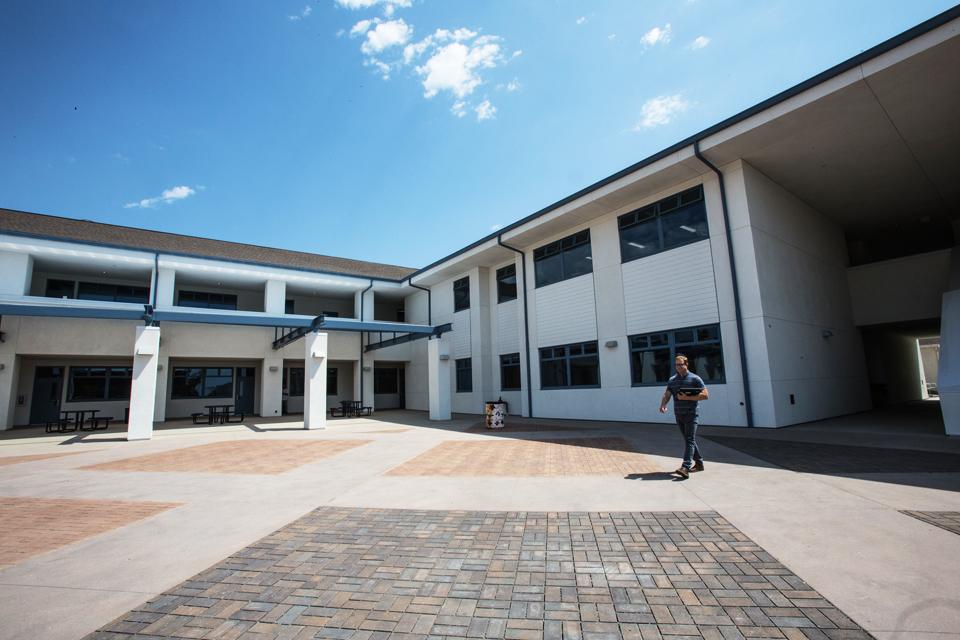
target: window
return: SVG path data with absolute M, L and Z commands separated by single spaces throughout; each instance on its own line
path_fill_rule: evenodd
M 511 264 L 496 271 L 497 289 L 498 303 L 501 303 L 517 299 L 517 288 L 516 265 Z
M 697 186 L 621 216 L 618 219 L 622 262 L 626 262 L 708 238 L 708 233 L 705 205 L 702 186 Z
M 405 322 L 405 309 L 402 308 L 398 308 L 396 312 L 396 321 L 399 322 Z
M 121 400 L 129 400 L 132 375 L 132 367 L 70 367 L 70 383 L 68 397 L 68 401 Z
M 535 282 L 536 287 L 541 287 L 592 272 L 592 259 L 589 229 L 580 232 L 534 250 Z
M 327 367 L 327 395 L 338 395 L 338 369 Z
M 149 289 L 145 287 L 101 283 L 79 282 L 77 298 L 87 300 L 126 302 L 147 304 L 149 297 Z
M 322 314 L 324 317 L 328 317 L 333 318 L 339 317 L 339 312 L 335 311 L 323 311 Z
M 211 367 L 207 368 L 197 367 L 188 368 L 184 367 L 178 367 L 173 369 L 173 381 L 171 397 L 175 399 L 204 398 L 233 398 L 233 368 L 227 368 Z
M 391 367 L 374 367 L 374 394 L 397 394 L 399 389 L 398 382 L 398 369 Z
M 295 299 L 285 299 L 285 309 L 284 314 L 295 314 Z
M 454 312 L 465 310 L 470 308 L 469 277 L 464 277 L 464 278 L 454 281 L 453 285 L 454 303 Z
M 73 281 L 54 279 L 48 279 L 46 285 L 46 297 L 59 298 L 69 298 L 71 299 L 75 297 L 75 282 Z
M 690 371 L 700 376 L 707 383 L 724 383 L 725 377 L 719 325 L 715 324 L 696 327 L 653 333 L 630 336 L 631 366 L 632 384 L 636 386 L 665 384 L 674 372 L 674 360 L 677 353 L 688 356 Z
M 305 368 L 301 367 L 290 367 L 283 370 L 282 385 L 287 391 L 287 396 L 294 397 L 303 397 L 305 389 Z M 337 379 L 337 368 L 327 368 L 327 395 L 338 395 Z
M 521 389 L 521 380 L 520 357 L 519 353 L 508 354 L 500 355 L 501 389 L 504 391 Z
M 580 387 L 600 387 L 598 348 L 597 340 L 583 343 L 544 348 L 540 350 L 541 389 Z
M 237 296 L 232 294 L 227 294 L 189 291 L 181 290 L 179 294 L 178 305 L 186 307 L 232 310 L 237 310 Z
M 472 392 L 472 358 L 465 358 L 455 360 L 456 374 L 456 392 Z

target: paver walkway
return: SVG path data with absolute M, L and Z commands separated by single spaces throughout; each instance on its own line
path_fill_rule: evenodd
M 335 638 L 368 639 L 487 638 L 560 640 L 785 638 L 792 640 L 851 640 L 871 637 L 828 601 L 715 512 L 567 513 L 432 511 L 320 508 L 136 609 L 87 638 L 100 640 L 143 637 L 182 638 Z

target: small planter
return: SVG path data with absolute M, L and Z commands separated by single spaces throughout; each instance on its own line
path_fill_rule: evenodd
M 507 413 L 507 403 L 501 400 L 491 402 L 485 402 L 485 421 L 487 428 L 494 429 L 501 429 L 505 427 L 505 420 Z

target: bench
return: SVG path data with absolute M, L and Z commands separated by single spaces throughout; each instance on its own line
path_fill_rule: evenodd
M 224 414 L 224 418 L 227 423 L 234 422 L 233 418 L 236 418 L 236 422 L 242 423 L 245 418 L 245 414 L 242 412 L 236 412 L 228 414 Z
M 331 407 L 329 410 L 331 417 L 344 417 L 345 415 L 344 409 L 341 407 Z
M 371 416 L 373 408 L 370 406 L 363 406 L 356 409 L 355 415 L 360 416 Z
M 46 433 L 61 433 L 77 430 L 71 419 L 67 418 L 59 418 L 61 419 L 46 422 L 45 427 Z
M 89 421 L 87 427 L 81 427 L 82 430 L 91 431 L 102 429 L 109 429 L 110 421 L 114 419 L 112 416 L 92 416 Z
M 208 422 L 208 418 L 207 414 L 199 412 L 194 412 L 196 413 L 191 413 L 191 418 L 194 425 L 199 424 L 202 422 Z

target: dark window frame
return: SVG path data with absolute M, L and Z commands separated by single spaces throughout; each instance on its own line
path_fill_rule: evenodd
M 539 348 L 540 376 L 540 390 L 575 389 L 602 388 L 600 373 L 598 341 L 588 341 L 584 342 Z M 582 361 L 594 360 L 596 369 L 596 384 L 572 384 L 574 360 Z M 545 368 L 554 363 L 562 364 L 562 384 L 545 386 L 544 379 L 548 376 L 544 375 Z
M 470 301 L 469 276 L 466 276 L 453 282 L 453 291 L 454 313 L 470 309 Z
M 455 371 L 456 393 L 472 393 L 473 389 L 472 382 L 472 358 L 468 357 L 455 360 Z
M 77 286 L 75 280 L 66 280 L 58 278 L 47 278 L 45 285 L 45 292 L 44 297 L 49 297 L 57 299 L 61 299 L 65 298 L 70 299 L 75 299 Z M 55 286 L 69 285 L 69 294 L 65 296 L 63 295 L 51 295 L 51 284 L 56 282 Z
M 520 352 L 508 354 L 502 354 L 499 356 L 500 362 L 500 385 L 501 391 L 517 391 L 522 390 L 522 384 Z M 505 382 L 508 377 L 516 380 L 516 386 L 506 386 Z M 510 373 L 509 376 L 504 373 L 509 368 Z
M 221 367 L 213 366 L 209 367 L 200 366 L 196 367 L 174 367 L 172 373 L 170 399 L 175 400 L 222 399 L 234 397 L 234 391 L 236 380 L 236 372 L 234 367 Z M 198 395 L 179 393 L 178 388 L 177 378 L 188 378 L 189 374 L 180 373 L 195 370 L 200 371 L 198 384 Z M 222 372 L 209 377 L 222 379 L 224 370 L 229 370 L 231 379 L 229 388 L 217 393 L 212 393 L 217 387 L 208 388 L 207 380 L 209 371 L 215 371 Z
M 133 371 L 132 367 L 104 365 L 70 366 L 67 402 L 125 401 L 129 400 Z M 77 378 L 99 380 L 103 380 L 103 388 L 96 394 L 77 397 Z M 91 371 L 103 371 L 102 375 L 93 375 Z
M 678 352 L 689 357 L 692 365 L 695 357 L 691 357 L 699 348 L 705 346 L 718 348 L 720 360 L 720 377 L 712 377 L 691 367 L 690 371 L 701 377 L 707 384 L 725 384 L 725 364 L 723 358 L 723 342 L 719 323 L 712 323 L 627 336 L 631 374 L 631 387 L 662 387 L 675 372 L 674 361 Z M 667 351 L 667 364 L 666 379 L 653 382 L 638 382 L 634 353 Z M 701 338 L 701 335 L 715 330 L 716 338 Z M 690 332 L 691 339 L 684 339 L 683 333 Z M 659 344 L 651 344 L 654 339 L 663 341 Z
M 589 228 L 539 247 L 533 251 L 533 256 L 535 276 L 535 288 L 539 288 L 592 273 L 592 242 Z M 583 257 L 588 269 L 581 271 L 572 269 L 567 260 L 576 254 L 573 252 L 585 246 L 587 255 Z M 548 277 L 538 265 L 546 264 L 546 261 L 556 259 L 559 269 L 559 273 L 556 278 Z
M 235 294 L 201 291 L 185 290 L 179 290 L 178 295 L 177 306 L 192 308 L 205 308 L 221 310 L 238 310 L 238 296 Z M 185 294 L 189 299 L 184 300 Z M 184 304 L 185 301 L 190 304 Z
M 374 394 L 387 395 L 399 394 L 399 370 L 394 367 L 374 367 Z M 393 372 L 390 376 L 384 374 L 384 372 Z M 389 382 L 392 384 L 385 384 Z
M 702 185 L 697 185 L 625 214 L 618 217 L 618 232 L 622 264 L 709 239 L 709 229 L 706 212 L 705 198 Z M 705 234 L 697 234 L 682 242 L 670 242 L 666 240 L 668 227 L 664 224 L 682 213 L 692 213 L 701 215 Z M 638 247 L 628 238 L 624 238 L 624 232 L 633 229 L 638 229 L 640 224 L 650 224 L 656 227 L 655 247 Z M 680 227 L 687 229 L 686 224 Z M 653 230 L 652 226 L 647 228 Z
M 305 390 L 305 367 L 286 367 L 283 369 L 282 382 L 282 386 L 286 391 L 286 397 L 303 397 Z M 327 367 L 327 388 L 326 395 L 338 396 L 338 376 L 336 367 Z
M 496 270 L 497 294 L 497 300 L 498 304 L 511 301 L 517 299 L 517 284 L 516 264 L 514 263 Z M 512 285 L 508 281 L 511 277 L 513 281 Z M 512 294 L 510 290 L 512 286 Z

